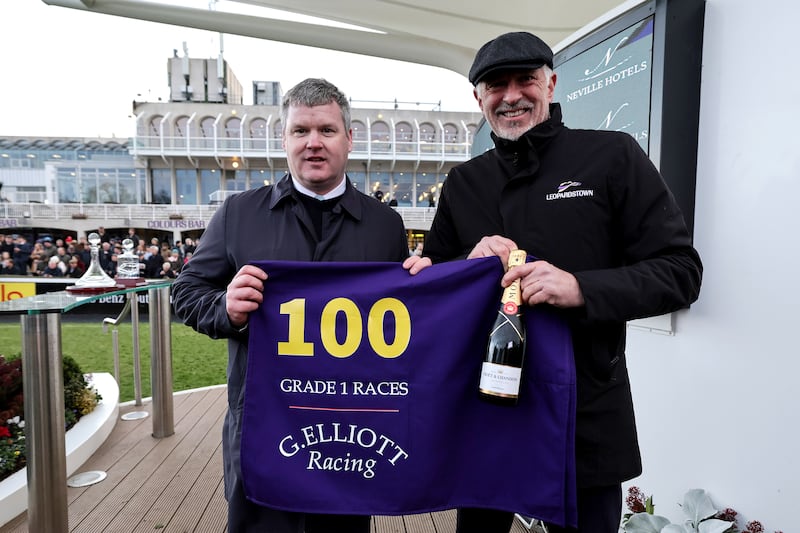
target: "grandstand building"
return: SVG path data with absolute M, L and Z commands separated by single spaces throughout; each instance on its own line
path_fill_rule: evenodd
M 287 172 L 286 155 L 282 148 L 278 82 L 252 82 L 257 106 L 218 100 L 216 91 L 205 91 L 206 96 L 198 102 L 197 91 L 171 91 L 171 102 L 133 102 L 136 133 L 131 139 L 47 138 L 0 137 L 0 233 L 23 233 L 36 240 L 42 234 L 79 237 L 101 226 L 112 235 L 125 235 L 131 226 L 142 236 L 172 241 L 200 235 L 219 204 L 231 194 L 273 183 Z M 413 244 L 430 226 L 441 186 L 450 167 L 470 158 L 473 137 L 482 116 L 477 112 L 443 112 L 436 106 L 429 110 L 405 109 L 395 101 L 364 109 L 352 102 L 353 149 L 346 172 L 356 188 L 394 206 L 403 217 Z M 225 87 L 238 83 L 225 64 Z M 172 58 L 170 72 L 176 69 L 172 62 L 186 63 L 185 58 Z M 171 76 L 171 84 L 183 83 L 179 77 Z M 260 96 L 269 88 L 269 97 Z

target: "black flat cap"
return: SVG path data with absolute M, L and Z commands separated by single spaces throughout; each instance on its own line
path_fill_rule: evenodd
M 546 65 L 553 68 L 553 53 L 550 47 L 538 37 L 528 32 L 513 32 L 501 35 L 485 44 L 478 50 L 468 76 L 469 80 L 473 85 L 477 85 L 487 74 L 500 70 L 509 69 L 534 69 Z

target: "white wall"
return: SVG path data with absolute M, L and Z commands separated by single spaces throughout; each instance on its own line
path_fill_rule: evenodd
M 705 488 L 719 508 L 734 507 L 744 520 L 760 520 L 767 531 L 800 531 L 800 416 L 798 412 L 800 388 L 800 201 L 800 64 L 797 60 L 800 6 L 795 0 L 707 0 L 704 38 L 695 227 L 695 243 L 706 267 L 700 299 L 691 309 L 676 314 L 676 335 L 671 337 L 629 329 L 628 357 L 644 464 L 644 475 L 631 482 L 655 497 L 656 512 L 676 521 L 684 517 L 679 505 L 687 489 Z

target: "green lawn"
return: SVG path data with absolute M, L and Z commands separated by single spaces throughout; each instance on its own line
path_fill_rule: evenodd
M 227 343 L 223 340 L 213 340 L 194 331 L 189 327 L 172 322 L 172 351 L 173 389 L 176 391 L 226 383 Z M 62 323 L 62 352 L 76 360 L 85 373 L 98 372 L 114 373 L 112 333 L 110 329 L 104 333 L 102 324 L 98 322 Z M 132 332 L 130 323 L 119 325 L 118 330 L 120 357 L 120 402 L 134 400 L 132 348 Z M 151 397 L 150 380 L 150 344 L 149 325 L 146 318 L 140 324 L 139 342 L 141 365 L 142 397 Z M 7 356 L 18 356 L 21 352 L 20 323 L 1 323 L 0 328 L 0 354 Z

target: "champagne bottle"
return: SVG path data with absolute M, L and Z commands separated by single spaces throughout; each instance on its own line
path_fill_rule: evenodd
M 522 299 L 519 279 L 504 289 L 497 317 L 491 330 L 482 368 L 479 390 L 480 397 L 493 403 L 512 405 L 517 403 L 520 388 L 525 349 L 525 332 L 521 308 Z M 524 250 L 514 250 L 510 254 L 508 261 L 509 269 L 525 263 L 527 254 Z

